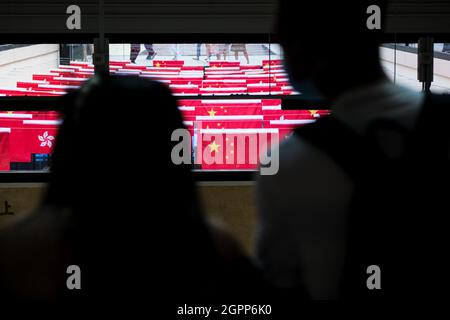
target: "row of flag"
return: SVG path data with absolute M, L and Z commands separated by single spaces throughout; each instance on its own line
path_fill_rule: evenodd
M 179 108 L 183 114 L 184 122 L 191 134 L 193 148 L 194 162 L 205 170 L 233 170 L 254 169 L 258 167 L 263 156 L 268 155 L 271 147 L 278 144 L 289 136 L 294 128 L 303 125 L 314 122 L 319 118 L 329 114 L 329 110 L 281 110 L 281 99 L 237 99 L 219 100 L 205 99 L 203 100 L 179 100 Z
M 160 81 L 167 84 L 175 95 L 183 96 L 244 95 L 289 95 L 298 94 L 290 84 L 281 60 L 263 60 L 260 65 L 240 65 L 240 62 L 219 61 L 209 62 L 208 66 L 187 66 L 183 60 L 177 61 L 154 60 L 151 65 L 138 65 L 122 61 L 110 61 L 110 67 L 111 73 L 117 75 L 134 75 Z M 52 69 L 46 74 L 32 74 L 32 80 L 25 80 L 17 81 L 16 87 L 10 88 L 0 87 L 0 96 L 54 96 L 63 95 L 68 91 L 78 88 L 87 80 L 94 75 L 94 66 L 84 62 L 71 62 L 70 65 L 61 65 L 56 69 Z
M 250 97 L 235 99 L 212 99 L 207 97 L 213 95 L 284 95 L 297 94 L 289 83 L 281 60 L 263 60 L 260 65 L 242 65 L 237 61 L 212 61 L 206 66 L 191 66 L 180 60 L 154 60 L 151 65 L 141 65 L 131 64 L 125 61 L 110 61 L 111 73 L 119 75 L 134 75 L 157 80 L 167 84 L 175 95 L 180 96 L 198 95 L 206 97 L 201 100 L 192 100 L 180 98 L 178 102 L 185 124 L 191 135 L 193 161 L 204 170 L 254 169 L 258 166 L 261 154 L 266 154 L 273 143 L 278 143 L 287 137 L 295 127 L 313 122 L 329 113 L 327 110 L 281 110 L 281 99 L 254 99 Z M 9 170 L 11 162 L 30 162 L 33 154 L 51 154 L 61 120 L 56 112 L 0 112 L 0 170 Z M 94 74 L 94 66 L 83 62 L 71 62 L 70 65 L 62 65 L 46 74 L 34 74 L 31 81 L 18 81 L 16 88 L 0 88 L 0 96 L 60 96 L 70 90 L 78 88 Z
M 313 122 L 319 118 L 329 114 L 328 110 L 281 110 L 281 99 L 234 99 L 222 100 L 205 99 L 201 100 L 179 100 L 178 105 L 183 117 L 185 125 L 191 135 L 194 161 L 203 169 L 212 170 L 245 169 L 253 169 L 258 166 L 261 154 L 267 152 L 272 143 L 278 143 L 289 136 L 293 128 Z M 11 162 L 30 162 L 33 154 L 51 154 L 61 120 L 57 112 L 0 112 L 0 170 L 9 170 Z M 214 162 L 210 163 L 210 157 L 215 158 Z

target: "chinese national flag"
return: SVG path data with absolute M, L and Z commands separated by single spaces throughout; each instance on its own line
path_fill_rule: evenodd
M 209 67 L 215 68 L 226 67 L 238 67 L 240 66 L 240 62 L 239 61 L 235 62 L 223 61 L 210 61 L 209 63 Z
M 287 119 L 289 120 L 276 120 L 264 121 L 264 126 L 267 128 L 277 128 L 279 131 L 279 137 L 280 141 L 290 136 L 293 130 L 294 129 L 299 126 L 305 125 L 309 123 L 315 122 L 315 120 L 311 119 L 297 119 L 291 120 Z
M 246 88 L 246 83 L 244 82 L 233 82 L 217 81 L 205 80 L 202 84 L 202 88 Z
M 292 120 L 296 119 L 301 120 L 301 119 L 308 120 L 308 119 L 312 120 L 317 118 L 318 117 L 312 114 L 307 110 L 263 110 L 264 119 L 267 120 L 287 120 L 292 119 Z
M 229 129 L 221 130 L 208 129 L 201 130 L 201 134 L 196 137 L 198 138 L 197 145 L 197 161 L 201 160 L 201 168 L 207 170 L 230 170 L 257 169 L 259 162 L 259 156 L 261 152 L 267 151 L 267 146 L 271 139 L 270 134 L 271 130 L 259 129 Z
M 279 59 L 272 59 L 270 60 L 262 60 L 262 63 L 263 67 L 272 66 L 281 66 L 283 65 L 283 61 Z
M 262 102 L 262 109 L 265 110 L 281 110 L 281 99 L 263 99 Z
M 10 154 L 10 129 L 8 128 L 0 128 L 0 171 L 5 171 L 10 170 L 10 161 L 11 163 Z
M 180 60 L 154 60 L 153 63 L 153 67 L 183 67 L 184 65 L 184 61 Z
M 204 129 L 246 129 L 253 128 L 255 129 L 262 128 L 262 125 L 263 121 L 261 120 L 240 120 L 230 121 L 224 120 L 226 121 L 215 120 L 209 121 L 211 120 L 204 120 L 202 121 L 196 121 L 196 123 L 200 125 L 201 123 L 201 128 Z
M 211 105 L 195 107 L 196 115 L 203 116 L 210 116 L 212 121 L 216 116 L 247 115 L 260 115 L 262 111 L 261 105 L 250 106 L 230 105 L 219 105 L 221 104 L 216 105 L 210 104 Z
M 223 145 L 223 140 L 224 134 L 220 133 L 205 133 L 204 130 L 200 130 L 200 133 L 197 134 L 197 146 L 196 163 L 201 165 L 202 169 L 223 169 L 224 160 Z

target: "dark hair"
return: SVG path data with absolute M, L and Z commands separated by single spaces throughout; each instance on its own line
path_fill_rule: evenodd
M 370 30 L 366 27 L 369 16 L 367 10 L 369 5 L 379 5 L 381 12 L 381 28 L 383 28 L 385 9 L 384 0 L 340 1 L 303 1 L 299 3 L 286 0 L 279 0 L 279 9 L 276 27 L 278 41 L 284 49 L 284 59 L 291 82 L 301 92 L 308 94 L 309 89 L 305 89 L 305 82 L 310 81 L 309 85 L 313 84 L 315 89 L 309 92 L 315 95 L 316 91 L 326 98 L 331 100 L 354 87 L 370 84 L 384 78 L 379 56 L 379 48 L 382 30 Z
M 278 13 L 276 27 L 276 33 L 279 41 L 283 44 L 290 42 L 298 42 L 305 46 L 312 48 L 318 47 L 316 52 L 324 51 L 327 54 L 334 54 L 344 51 L 343 45 L 350 43 L 354 44 L 355 50 L 359 50 L 358 55 L 363 55 L 367 54 L 373 56 L 373 52 L 377 53 L 377 48 L 379 44 L 385 21 L 386 0 L 334 1 L 303 1 L 300 3 L 288 0 L 279 0 Z M 370 5 L 376 5 L 380 7 L 382 15 L 382 26 L 381 30 L 369 30 L 366 25 L 366 21 L 369 16 L 366 11 Z M 349 51 L 344 53 L 348 55 Z
M 171 160 L 171 151 L 174 144 L 171 140 L 173 130 L 184 127 L 174 99 L 166 85 L 135 77 L 95 76 L 78 91 L 63 97 L 64 120 L 57 139 L 53 157 L 52 173 L 44 206 L 54 206 L 71 210 L 73 218 L 67 234 L 68 244 L 72 248 L 71 263 L 83 266 L 87 280 L 87 292 L 104 295 L 112 294 L 120 288 L 125 292 L 149 281 L 154 288 L 169 288 L 193 282 L 200 288 L 210 285 L 208 275 L 216 272 L 220 266 L 208 231 L 202 217 L 195 190 L 190 165 L 175 165 Z M 116 283 L 110 285 L 108 277 L 112 277 Z M 118 289 L 109 292 L 112 286 Z

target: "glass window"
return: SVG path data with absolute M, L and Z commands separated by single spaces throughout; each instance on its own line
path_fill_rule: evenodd
M 231 96 L 241 95 L 245 96 L 256 95 L 289 95 L 298 94 L 290 84 L 282 62 L 282 51 L 280 45 L 265 43 L 229 43 L 225 44 L 213 43 L 187 43 L 183 44 L 110 44 L 110 56 L 111 72 L 115 74 L 137 75 L 161 81 L 167 84 L 176 96 Z
M 94 74 L 94 68 L 92 64 L 93 44 L 38 44 L 28 45 L 4 44 L 0 46 L 0 96 L 59 96 L 64 94 L 69 90 L 78 88 L 83 82 Z
M 396 44 L 390 43 L 388 44 L 383 44 L 380 48 L 380 52 L 381 64 L 387 75 L 391 80 L 397 84 L 407 87 L 415 91 L 422 91 L 422 84 L 418 81 L 417 74 L 417 63 L 418 59 L 417 52 L 417 43 L 398 43 Z
M 297 94 L 290 85 L 283 64 L 283 52 L 278 44 L 253 43 L 241 44 L 195 44 L 110 44 L 110 69 L 112 74 L 137 75 L 161 81 L 167 84 L 178 98 L 179 108 L 183 115 L 185 124 L 191 133 L 193 149 L 192 160 L 196 170 L 255 170 L 260 162 L 260 155 L 267 154 L 269 144 L 278 143 L 288 137 L 294 127 L 312 122 L 330 112 L 323 110 L 282 110 L 283 97 Z M 52 151 L 60 120 L 56 112 L 11 112 L 1 111 L 0 116 L 0 140 L 2 159 L 0 170 L 46 170 L 50 164 Z M 37 64 L 38 70 L 27 68 L 23 75 L 10 77 L 17 87 L 26 90 L 29 95 L 43 89 L 41 81 L 46 82 L 46 86 L 70 86 L 77 89 L 93 72 L 92 51 L 89 46 L 68 45 L 64 48 L 52 44 L 53 56 L 46 58 L 47 63 Z M 61 58 L 63 49 L 69 53 L 66 61 Z M 36 50 L 36 46 L 23 46 L 30 52 Z M 28 88 L 22 83 L 27 83 L 33 87 Z
M 450 93 L 450 43 L 436 43 L 434 46 L 434 78 L 430 90 L 436 93 Z

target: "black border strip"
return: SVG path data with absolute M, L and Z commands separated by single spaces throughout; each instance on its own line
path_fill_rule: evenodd
M 236 34 L 238 33 L 221 33 L 217 34 L 207 33 L 192 33 L 188 34 L 176 33 L 136 33 L 132 34 L 128 33 L 106 33 L 105 36 L 111 43 L 129 43 L 135 41 L 142 43 L 144 42 L 155 43 L 198 43 L 200 39 L 201 43 L 213 42 L 224 43 L 237 42 L 255 43 L 266 42 L 270 42 L 274 43 L 278 42 L 276 34 L 270 33 Z M 99 33 L 65 33 L 43 34 L 39 33 L 33 34 L 9 33 L 0 34 L 1 43 L 18 44 L 61 43 L 92 43 L 94 39 L 99 37 Z M 436 43 L 450 43 L 450 33 L 384 33 L 380 35 L 380 43 L 392 42 L 394 38 L 398 42 L 403 42 L 416 43 L 420 37 L 431 36 Z
M 228 181 L 239 182 L 254 181 L 258 171 L 254 170 L 236 171 L 200 171 L 194 170 L 193 173 L 194 180 L 198 182 L 217 182 L 215 181 L 223 182 Z M 42 171 L 9 171 L 7 172 L 0 172 L 0 183 L 48 183 L 50 180 L 50 173 Z
M 0 111 L 59 111 L 60 105 L 59 103 L 60 97 L 37 97 L 22 96 L 18 97 L 0 97 Z
M 6 172 L 0 172 L 0 183 L 45 183 L 49 182 L 50 178 L 49 172 L 35 171 L 16 171 L 18 172 L 11 171 Z
M 301 95 L 284 96 L 276 95 L 235 95 L 231 96 L 181 96 L 175 97 L 179 100 L 216 100 L 257 99 L 282 99 L 282 110 L 308 110 L 312 109 L 319 110 L 326 110 L 330 109 L 330 104 L 327 100 L 310 99 L 306 98 Z M 60 111 L 61 105 L 57 102 L 59 102 L 60 97 L 30 97 L 24 96 L 22 97 L 0 97 L 0 111 Z

